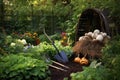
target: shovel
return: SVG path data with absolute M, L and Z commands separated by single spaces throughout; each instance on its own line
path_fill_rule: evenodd
M 51 62 L 57 65 L 58 66 L 51 65 L 53 64 L 48 64 L 48 66 L 61 71 L 67 72 L 67 69 L 71 69 L 69 67 L 58 62 L 51 60 L 49 56 L 46 54 L 44 56 L 44 60 L 45 58 L 47 63 Z M 61 67 L 56 67 L 59 66 Z
M 68 62 L 68 58 L 64 51 L 62 51 L 60 52 L 57 47 L 56 47 L 54 43 L 48 35 L 46 33 L 44 28 L 43 31 L 45 35 L 49 40 L 52 44 L 55 49 L 56 49 L 57 53 L 54 57 L 57 61 L 65 63 Z

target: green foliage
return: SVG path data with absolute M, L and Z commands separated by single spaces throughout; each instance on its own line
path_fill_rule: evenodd
M 20 53 L 18 52 L 23 52 L 24 48 L 24 43 L 20 42 L 22 40 L 18 39 L 13 39 L 12 37 L 12 39 L 9 43 L 8 45 L 7 43 L 7 46 L 5 50 L 10 54 L 10 53 L 15 54 Z
M 72 0 L 66 5 L 65 6 L 61 0 L 48 1 L 50 0 L 25 0 L 27 1 L 19 0 L 11 0 L 9 1 L 4 1 L 5 7 L 6 12 L 5 15 L 11 15 L 10 18 L 7 18 L 8 24 L 11 28 L 15 28 L 14 31 L 19 31 L 24 32 L 25 30 L 34 31 L 40 32 L 42 27 L 46 27 L 49 31 L 48 32 L 53 34 L 57 30 L 59 29 L 63 31 L 67 31 L 65 30 L 68 29 L 73 29 L 71 30 L 67 30 L 69 32 L 74 31 L 75 28 L 73 28 L 78 22 L 79 17 L 83 10 L 85 10 L 87 8 L 97 8 L 102 10 L 107 9 L 110 11 L 110 15 L 108 16 L 115 18 L 114 22 L 115 21 L 118 25 L 119 23 L 119 18 L 120 20 L 119 14 L 120 12 L 119 7 L 120 9 L 119 4 L 120 4 L 119 0 L 103 0 L 105 1 L 97 0 Z M 73 38 L 73 37 L 74 36 L 70 37 Z M 13 31 L 12 29 L 11 31 Z
M 100 65 L 100 63 L 96 63 L 96 61 L 93 61 L 89 67 L 85 67 L 83 71 L 82 72 L 72 73 L 71 76 L 71 80 L 113 80 L 110 78 L 111 74 L 110 74 L 108 69 Z
M 22 54 L 26 56 L 31 56 L 32 58 L 41 59 L 43 55 L 47 54 L 49 55 L 51 59 L 53 59 L 55 54 L 57 54 L 57 52 L 53 46 L 52 44 L 51 46 L 51 42 L 49 42 L 47 38 L 44 36 L 42 36 L 46 38 L 46 40 L 40 40 L 40 44 L 36 46 L 33 45 L 28 43 L 25 39 L 21 38 L 22 39 L 18 39 L 18 37 L 10 36 L 9 35 L 5 37 L 5 42 L 4 40 L 5 47 L 2 48 L 2 46 L 0 50 L 1 50 L 2 54 L 7 54 L 5 53 L 12 54 Z M 55 43 L 55 44 L 60 51 L 63 51 L 67 54 L 68 58 L 71 54 L 72 53 L 71 46 L 67 46 L 63 47 L 60 42 L 61 41 L 58 41 L 56 40 L 60 38 L 60 35 L 56 34 L 52 36 L 49 36 L 56 41 L 54 41 Z
M 30 57 L 26 57 L 19 55 L 15 55 L 11 54 L 13 55 L 4 56 L 0 58 L 0 76 L 1 74 L 0 79 L 3 80 L 32 80 L 30 79 L 35 80 L 44 80 L 48 78 L 49 72 L 47 64 L 43 61 L 41 60 L 34 59 Z
M 110 69 L 112 74 L 114 75 L 112 76 L 114 79 L 115 80 L 119 80 L 120 79 L 119 75 L 120 76 L 118 73 L 119 73 L 120 67 L 119 68 L 120 64 L 120 48 L 119 50 L 120 46 L 120 37 L 118 36 L 115 37 L 104 47 L 102 51 L 103 53 L 102 61 L 104 64 L 104 66 Z
M 120 55 L 120 48 L 119 50 L 120 44 L 119 45 L 120 41 L 120 40 L 119 36 L 114 37 L 108 44 L 104 45 L 106 46 L 102 49 L 103 56 L 102 59 L 105 64 L 107 67 L 111 67 L 112 69 L 111 62 L 116 56 Z
M 52 35 L 50 35 L 50 38 L 53 40 L 60 40 L 60 33 L 56 33 Z M 39 37 L 41 42 L 47 41 L 45 42 L 50 42 L 47 37 L 43 34 L 42 33 Z
M 41 42 L 38 46 L 34 46 L 34 48 L 29 48 L 25 51 L 25 55 L 29 55 L 30 53 L 30 55 L 38 58 L 42 58 L 39 56 L 42 56 L 46 54 L 48 54 L 52 60 L 53 59 L 54 59 L 55 54 L 57 54 L 57 52 L 53 46 L 53 45 L 50 44 L 52 43 L 45 42 Z M 58 51 L 64 51 L 68 57 L 70 57 L 72 53 L 71 46 L 69 46 L 63 47 L 60 42 L 61 41 L 55 41 L 55 43 L 56 47 L 60 50 Z
M 5 50 L 6 46 L 5 43 L 6 41 L 5 36 L 6 38 L 5 34 L 4 34 L 0 32 L 0 56 L 8 54 L 7 53 Z
M 113 75 L 114 79 L 115 80 L 120 80 L 120 76 L 119 78 L 120 74 L 119 75 L 120 67 L 120 55 L 119 55 L 115 57 L 114 57 L 111 62 L 111 67 L 112 69 L 111 70 L 114 76 Z
M 120 44 L 119 45 L 120 41 L 113 41 L 111 42 L 109 43 L 111 44 L 107 44 L 103 49 L 103 51 L 106 55 L 107 54 L 115 56 L 118 54 L 120 54 L 120 48 L 119 50 Z
M 21 54 L 27 56 L 31 56 L 32 58 L 41 59 L 42 59 L 42 55 L 43 57 L 46 53 L 47 54 L 49 55 L 51 59 L 54 59 L 55 54 L 57 54 L 57 52 L 53 46 L 50 42 L 45 42 L 47 41 L 42 42 L 38 45 L 36 46 L 30 45 L 26 46 L 28 45 L 24 46 L 25 45 L 17 41 L 20 39 L 15 39 L 14 41 L 16 42 L 13 42 L 9 43 L 9 45 L 5 50 L 10 54 Z M 64 51 L 68 57 L 70 57 L 72 53 L 72 48 L 71 50 L 72 47 L 71 46 L 67 46 L 63 47 L 60 42 L 60 41 L 55 40 L 54 43 L 57 47 L 59 50 L 60 51 Z M 10 45 L 12 44 L 13 44 L 15 45 Z

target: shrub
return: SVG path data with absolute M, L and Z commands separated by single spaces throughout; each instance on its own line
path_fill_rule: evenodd
M 13 55 L 4 56 L 0 58 L 0 76 L 1 74 L 0 79 L 3 80 L 32 80 L 30 79 L 35 80 L 46 80 L 44 79 L 48 78 L 49 72 L 47 64 L 43 61 L 41 60 L 34 59 L 30 57 L 25 57 L 21 55 L 15 55 L 11 54 Z
M 89 67 L 85 67 L 83 71 L 82 72 L 72 73 L 71 76 L 71 80 L 112 80 L 110 77 L 111 74 L 110 74 L 108 69 L 100 65 L 100 63 L 96 63 L 96 61 L 93 61 Z
M 112 80 L 120 80 L 120 76 L 119 78 L 120 74 L 118 74 L 120 70 L 120 66 L 119 68 L 120 64 L 120 48 L 119 50 L 120 46 L 120 36 L 115 36 L 102 50 L 103 55 L 102 60 L 102 61 L 104 64 L 104 66 L 110 69 L 112 74 L 114 75 L 111 77 L 115 78 Z

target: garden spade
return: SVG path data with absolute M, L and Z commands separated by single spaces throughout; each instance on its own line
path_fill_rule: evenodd
M 57 61 L 65 63 L 68 62 L 68 58 L 64 51 L 61 51 L 61 53 L 55 45 L 51 38 L 49 37 L 45 31 L 45 28 L 43 31 L 45 35 L 49 40 L 50 41 L 57 52 L 57 53 L 54 57 Z

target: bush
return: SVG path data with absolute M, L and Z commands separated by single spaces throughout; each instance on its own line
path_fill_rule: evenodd
M 110 77 L 111 74 L 110 74 L 108 69 L 100 65 L 100 63 L 96 63 L 96 61 L 93 61 L 89 67 L 85 67 L 83 71 L 82 72 L 72 73 L 71 76 L 71 80 L 112 80 Z
M 120 70 L 120 66 L 119 68 L 120 64 L 120 48 L 119 50 L 120 46 L 120 36 L 116 36 L 103 48 L 102 52 L 103 52 L 102 62 L 103 62 L 105 67 L 110 69 L 112 74 L 114 75 L 111 77 L 115 78 L 112 80 L 120 80 L 120 76 L 119 78 L 120 74 L 118 74 Z
M 30 57 L 25 57 L 21 55 L 15 55 L 11 54 L 13 55 L 4 56 L 0 58 L 0 76 L 1 74 L 0 79 L 3 80 L 32 80 L 30 79 L 35 80 L 46 80 L 44 79 L 48 78 L 49 72 L 47 64 L 43 61 L 41 60 L 34 59 Z

